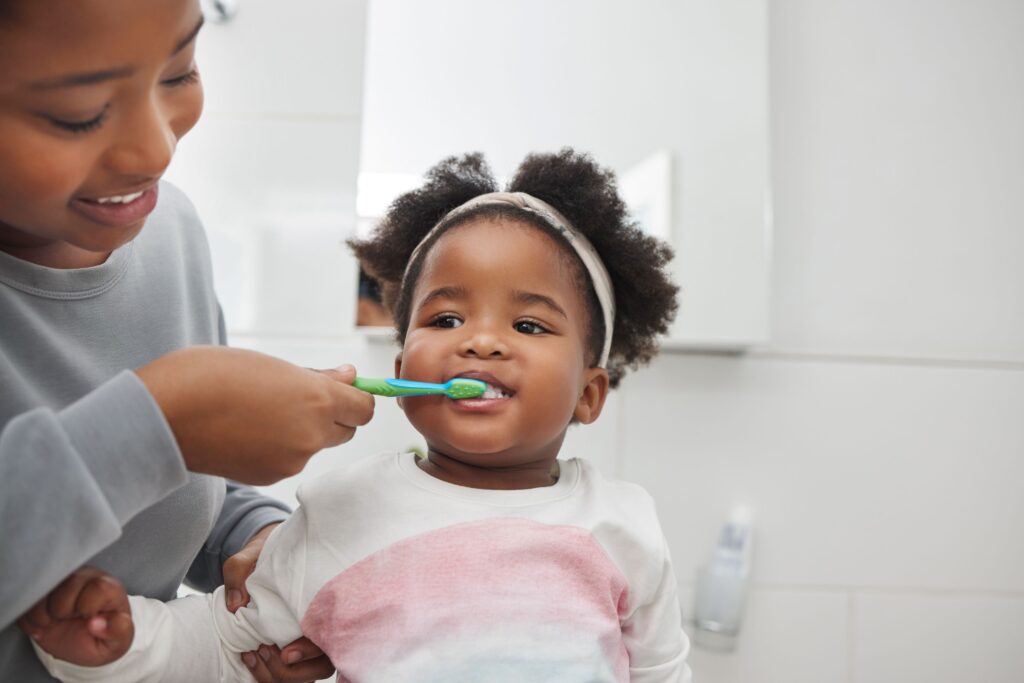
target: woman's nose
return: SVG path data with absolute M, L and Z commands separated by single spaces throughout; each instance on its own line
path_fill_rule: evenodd
M 506 358 L 509 353 L 509 347 L 503 335 L 488 327 L 474 327 L 466 336 L 459 345 L 459 353 L 464 356 L 491 359 L 497 359 Z
M 151 102 L 141 107 L 126 119 L 113 147 L 107 152 L 106 163 L 109 168 L 121 176 L 159 177 L 171 162 L 177 143 L 177 137 L 159 103 Z

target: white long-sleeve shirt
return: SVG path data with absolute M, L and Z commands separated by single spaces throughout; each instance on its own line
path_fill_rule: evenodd
M 584 460 L 564 460 L 558 482 L 550 487 L 507 491 L 471 489 L 444 482 L 420 470 L 412 454 L 391 454 L 371 458 L 304 484 L 299 491 L 300 508 L 272 534 L 247 585 L 252 602 L 234 614 L 227 612 L 221 592 L 166 603 L 131 597 L 136 636 L 129 653 L 112 664 L 96 668 L 75 667 L 40 653 L 50 673 L 65 681 L 252 681 L 238 654 L 268 642 L 283 646 L 304 634 L 324 650 L 339 671 L 339 679 L 354 683 L 368 681 L 635 681 L 689 681 L 688 642 L 682 628 L 675 580 L 667 548 L 649 495 L 636 485 L 606 479 Z

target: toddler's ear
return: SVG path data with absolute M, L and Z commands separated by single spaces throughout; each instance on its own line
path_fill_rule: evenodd
M 584 378 L 585 382 L 574 411 L 574 417 L 580 424 L 589 424 L 595 421 L 602 412 L 609 390 L 609 379 L 607 371 L 603 368 L 594 367 L 586 369 Z
M 402 353 L 400 350 L 396 355 L 394 361 L 394 373 L 393 377 L 397 379 L 401 377 L 402 357 Z M 404 409 L 403 403 L 401 397 L 397 397 L 396 400 L 400 408 Z

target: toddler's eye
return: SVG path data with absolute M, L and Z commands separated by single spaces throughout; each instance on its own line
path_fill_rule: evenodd
M 538 323 L 531 321 L 525 320 L 523 321 L 519 321 L 514 324 L 514 329 L 522 334 L 535 335 L 542 334 L 548 331 L 548 330 Z
M 460 327 L 463 323 L 463 321 L 457 317 L 452 315 L 441 315 L 434 319 L 431 324 L 432 326 L 445 329 L 452 329 Z

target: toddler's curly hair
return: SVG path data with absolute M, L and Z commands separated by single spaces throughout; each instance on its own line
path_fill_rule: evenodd
M 522 162 L 506 189 L 511 192 L 523 192 L 549 203 L 566 217 L 595 247 L 610 275 L 617 307 L 608 370 L 611 388 L 616 388 L 626 371 L 648 363 L 657 352 L 657 337 L 667 330 L 677 311 L 677 289 L 666 270 L 674 253 L 668 245 L 638 229 L 619 196 L 613 172 L 599 167 L 590 156 L 565 147 L 557 153 L 531 154 Z M 424 260 L 421 253 L 403 282 L 410 255 L 427 233 L 452 210 L 475 197 L 498 190 L 497 184 L 481 153 L 443 159 L 427 173 L 424 185 L 395 199 L 369 239 L 347 241 L 364 269 L 382 284 L 384 303 L 394 316 L 398 343 L 403 344 L 410 320 L 412 294 Z M 563 250 L 586 294 L 588 365 L 598 362 L 605 337 L 600 305 L 581 260 L 555 229 L 538 216 L 513 206 L 486 204 L 449 218 L 423 248 L 424 254 L 448 229 L 482 218 L 503 218 L 534 226 L 555 236 L 555 241 L 565 246 Z

